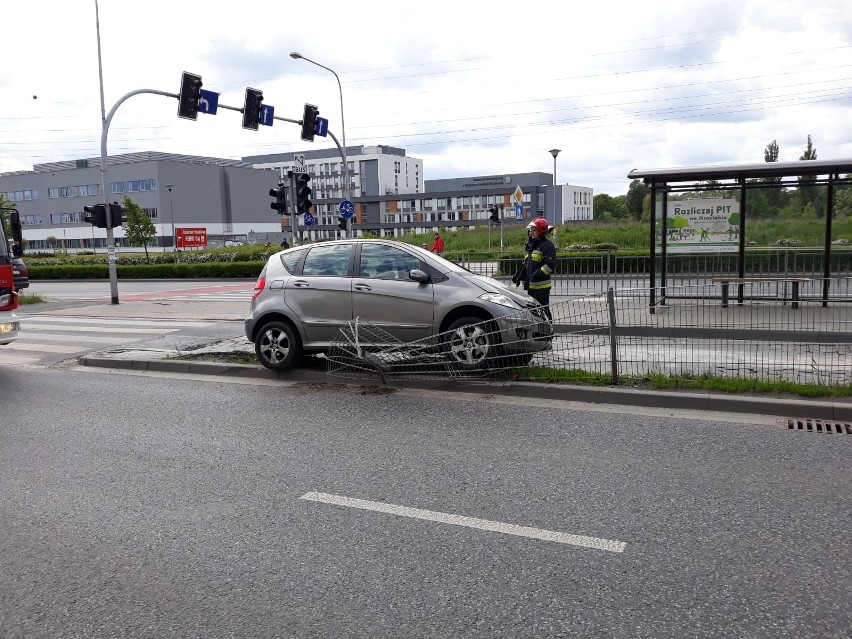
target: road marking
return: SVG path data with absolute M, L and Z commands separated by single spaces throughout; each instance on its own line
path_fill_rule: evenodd
M 111 318 L 85 318 L 69 316 L 24 315 L 20 319 L 28 325 L 37 323 L 95 325 L 99 327 L 108 324 L 119 324 L 129 328 L 151 326 L 177 328 L 199 328 L 213 326 L 214 322 L 173 320 L 169 321 L 133 319 L 121 319 L 117 321 Z
M 457 515 L 341 496 L 324 493 L 308 492 L 298 499 L 419 519 L 542 540 L 619 553 L 624 552 L 626 546 L 625 542 L 559 532 Z
M 25 335 L 6 347 L 13 350 L 33 352 L 62 353 L 68 354 L 78 352 L 84 348 L 81 346 L 66 346 L 54 344 L 37 344 L 30 342 Z
M 152 328 L 139 328 L 130 326 L 126 328 L 117 328 L 98 326 L 85 326 L 57 325 L 40 325 L 36 323 L 27 323 L 25 327 L 27 331 L 54 331 L 61 330 L 67 332 L 86 332 L 109 333 L 146 334 L 166 334 L 180 330 L 175 328 L 164 330 Z

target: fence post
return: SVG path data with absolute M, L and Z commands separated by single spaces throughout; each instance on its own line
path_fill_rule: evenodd
M 618 384 L 619 380 L 618 363 L 617 331 L 615 302 L 614 289 L 611 287 L 607 289 L 607 303 L 609 314 L 610 347 L 611 351 L 611 368 L 612 384 Z

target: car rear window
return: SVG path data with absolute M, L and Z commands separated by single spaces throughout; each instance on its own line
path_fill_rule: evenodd
M 307 249 L 297 249 L 299 250 L 284 251 L 280 256 L 281 261 L 284 266 L 291 274 L 295 273 L 296 266 L 307 251 Z

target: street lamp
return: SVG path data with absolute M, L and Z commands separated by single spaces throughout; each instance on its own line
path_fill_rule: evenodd
M 294 59 L 302 59 L 330 72 L 335 76 L 339 87 L 341 118 L 341 133 L 343 142 L 341 151 L 344 167 L 344 195 L 346 200 L 350 200 L 350 186 L 348 166 L 346 154 L 346 143 L 344 117 L 342 85 L 338 75 L 334 70 L 315 61 L 305 57 L 301 54 L 297 52 L 291 52 L 290 57 Z
M 556 149 L 554 148 L 549 151 L 552 156 L 553 156 L 554 162 L 553 183 L 554 188 L 557 184 L 556 179 L 556 159 L 558 155 L 561 151 L 560 149 Z
M 554 192 L 553 193 L 553 205 L 554 227 L 554 243 L 556 243 L 556 232 L 555 228 L 560 223 L 561 219 L 557 219 L 556 202 L 557 201 L 556 194 L 556 187 L 557 183 L 556 178 L 556 159 L 561 150 L 555 148 L 548 151 L 553 157 L 554 162 L 553 181 Z M 563 216 L 559 215 L 558 217 L 560 218 Z
M 173 247 L 175 263 L 178 263 L 178 258 L 176 242 L 175 223 L 173 207 L 173 202 L 172 191 L 176 186 L 173 184 L 168 184 L 164 187 L 169 191 L 170 197 L 170 202 L 171 222 L 173 241 Z

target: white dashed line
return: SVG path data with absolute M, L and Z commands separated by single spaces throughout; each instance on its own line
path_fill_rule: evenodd
M 448 524 L 560 543 L 619 553 L 624 552 L 626 546 L 625 542 L 572 534 L 525 526 L 504 523 L 421 509 L 316 492 L 308 492 L 298 499 L 347 507 Z

